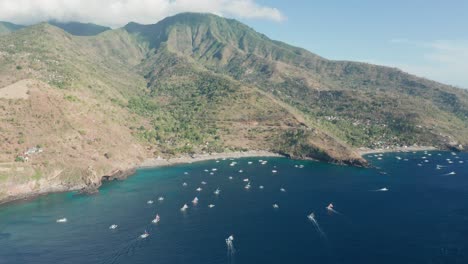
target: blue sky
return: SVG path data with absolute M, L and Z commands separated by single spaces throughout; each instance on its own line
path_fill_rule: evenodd
M 433 0 L 396 0 L 390 1 L 352 0 L 340 1 L 336 0 L 320 1 L 299 1 L 259 0 L 258 4 L 277 8 L 285 18 L 281 21 L 250 19 L 240 19 L 256 29 L 274 39 L 287 42 L 307 49 L 319 55 L 332 59 L 361 61 L 397 67 L 414 74 L 468 89 L 468 1 L 458 0 L 437 1 Z
M 154 23 L 168 16 L 183 12 L 208 12 L 238 19 L 272 38 L 305 48 L 317 54 L 330 59 L 360 61 L 396 67 L 420 76 L 461 87 L 468 88 L 468 0 L 322 0 L 318 1 L 308 0 L 98 0 L 0 0 L 0 20 L 24 24 L 30 24 L 48 20 L 90 22 L 113 27 L 120 27 L 131 21 L 147 24 Z

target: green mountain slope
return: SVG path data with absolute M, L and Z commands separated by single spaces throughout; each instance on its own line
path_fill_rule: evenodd
M 272 40 L 237 21 L 207 14 L 184 13 L 163 20 L 153 25 L 130 23 L 123 28 L 98 32 L 81 28 L 76 36 L 48 23 L 42 23 L 0 36 L 0 164 L 0 201 L 37 193 L 99 187 L 102 176 L 121 173 L 152 157 L 172 157 L 188 154 L 262 149 L 300 158 L 310 158 L 344 164 L 365 165 L 366 161 L 356 152 L 359 147 L 373 148 L 418 145 L 433 146 L 444 149 L 468 144 L 468 92 L 408 74 L 397 69 L 355 62 L 331 61 L 302 49 Z M 30 157 L 29 162 L 20 162 L 24 151 L 39 144 L 45 152 Z
M 467 135 L 468 98 L 466 91 L 407 74 L 397 69 L 361 63 L 341 61 L 330 61 L 302 49 L 269 39 L 265 36 L 234 20 L 225 19 L 212 15 L 191 14 L 187 13 L 168 18 L 154 25 L 129 24 L 124 28 L 129 32 L 136 35 L 156 49 L 165 49 L 175 54 L 189 57 L 207 69 L 220 74 L 227 75 L 244 84 L 257 87 L 293 107 L 310 120 L 310 125 L 330 132 L 342 140 L 356 147 L 371 147 L 418 144 L 443 146 L 466 142 Z

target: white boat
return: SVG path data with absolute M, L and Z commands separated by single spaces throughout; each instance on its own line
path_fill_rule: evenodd
M 207 169 L 203 170 L 206 172 L 209 172 L 209 170 Z
M 243 188 L 248 189 L 252 188 L 251 187 L 250 183 L 249 183 Z
M 115 224 L 113 224 L 108 228 L 112 230 L 117 228 L 119 226 Z
M 150 235 L 149 234 L 145 229 L 145 232 L 139 236 L 141 237 L 139 238 L 146 238 Z
M 235 252 L 234 245 L 233 240 L 234 242 L 234 236 L 230 235 L 227 239 L 226 237 L 226 243 L 228 254 L 232 256 L 234 253 Z
M 216 159 L 216 163 L 219 163 L 221 161 L 217 160 Z
M 226 239 L 226 243 L 229 245 L 227 246 L 231 245 L 232 247 L 232 242 L 234 239 L 233 235 L 231 235 Z
M 279 207 L 278 204 L 274 203 L 276 204 L 273 204 L 273 208 L 276 209 L 280 208 Z
M 219 195 L 220 193 L 220 191 L 218 187 L 214 192 L 215 195 Z
M 228 177 L 230 181 L 231 180 L 234 178 L 231 176 Z
M 153 204 L 154 203 L 153 200 L 149 200 L 148 199 L 147 204 Z
M 264 189 L 264 187 L 265 186 L 261 185 L 260 184 L 259 189 Z
M 445 174 L 448 175 L 455 175 L 457 173 L 453 171 L 452 172 Z
M 187 208 L 188 210 L 188 208 L 187 204 L 184 204 L 182 208 L 179 210 L 184 211 L 186 211 Z
M 60 218 L 62 219 L 57 219 L 56 222 L 59 223 L 63 223 L 67 222 L 67 218 Z
M 327 210 L 332 211 L 334 210 L 334 207 L 332 203 L 330 203 L 326 208 Z
M 249 182 L 249 180 L 250 179 L 246 178 L 242 180 L 245 182 Z
M 239 170 L 239 173 L 243 173 L 243 170 Z
M 202 185 L 206 185 L 207 183 L 204 181 L 201 182 Z
M 277 170 L 272 170 L 272 173 L 277 173 Z
M 214 175 L 214 172 L 211 172 L 208 174 L 213 175 Z
M 209 204 L 208 207 L 211 208 L 215 207 L 215 205 L 213 204 Z
M 185 187 L 186 185 L 187 187 L 187 183 L 185 181 L 182 185 Z
M 253 163 L 254 162 L 249 161 L 248 163 L 249 165 Z
M 217 168 L 212 168 L 212 171 L 217 171 Z
M 384 187 L 383 188 L 376 190 L 379 191 L 385 192 L 389 190 L 388 188 Z
M 157 213 L 156 217 L 152 220 L 152 223 L 156 224 L 160 221 L 160 217 Z
M 312 213 L 310 213 L 307 217 L 309 220 L 314 221 L 315 221 L 315 215 L 312 211 Z
M 202 190 L 202 188 L 200 187 L 196 189 L 196 191 L 201 192 Z
M 283 188 L 280 188 L 281 193 L 282 192 L 286 192 L 287 191 Z
M 304 165 L 299 165 L 299 168 L 304 168 Z
M 196 205 L 197 205 L 199 200 L 196 196 L 192 201 L 193 204 Z
M 188 172 L 184 172 L 184 175 L 188 175 Z

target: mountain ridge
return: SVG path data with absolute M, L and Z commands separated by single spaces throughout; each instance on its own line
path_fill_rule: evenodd
M 237 80 L 244 79 L 249 83 L 254 82 L 260 86 L 265 85 L 273 86 L 278 84 L 283 85 L 287 82 L 292 82 L 291 88 L 300 90 L 302 96 L 305 92 L 312 96 L 317 96 L 310 89 L 314 89 L 332 93 L 339 89 L 341 93 L 346 93 L 358 86 L 365 88 L 367 92 L 378 89 L 383 92 L 387 92 L 391 89 L 398 89 L 401 93 L 409 98 L 413 94 L 432 100 L 440 109 L 452 111 L 462 111 L 457 114 L 465 118 L 468 112 L 466 105 L 466 92 L 455 88 L 414 76 L 393 68 L 368 64 L 327 60 L 313 54 L 308 54 L 296 64 L 302 67 L 290 67 L 289 76 L 285 76 L 277 69 L 281 67 L 281 72 L 286 69 L 282 66 L 288 62 L 280 59 L 288 56 L 270 56 L 266 59 L 265 53 L 257 54 L 253 52 L 248 53 L 249 56 L 242 59 L 242 65 L 237 65 L 235 60 L 242 55 L 237 50 L 226 48 L 226 40 L 223 44 L 216 40 L 209 43 L 191 49 L 190 44 L 197 43 L 192 41 L 197 39 L 196 35 L 180 37 L 181 32 L 200 32 L 199 28 L 192 30 L 198 25 L 190 24 L 188 28 L 177 29 L 183 23 L 178 21 L 172 30 L 176 32 L 171 36 L 171 32 L 165 32 L 166 36 L 161 37 L 161 32 L 158 32 L 159 40 L 182 54 L 189 54 L 193 59 L 197 60 L 206 67 L 217 72 L 226 73 Z M 178 15 L 168 19 L 168 21 L 183 17 L 182 22 L 199 15 L 190 13 Z M 247 69 L 253 64 L 253 77 L 238 71 L 242 68 Z M 462 104 L 458 102 L 453 92 L 463 96 L 464 100 Z M 179 37 L 178 41 L 172 40 L 178 45 L 170 45 L 172 36 Z M 215 19 L 225 21 L 221 18 L 211 15 L 209 21 Z M 308 82 L 308 85 L 296 84 L 302 81 Z M 424 87 L 435 87 L 429 91 Z M 223 53 L 229 58 L 223 60 Z M 155 27 L 155 25 L 143 26 L 139 27 Z M 299 76 L 294 76 L 296 72 L 301 72 Z M 361 75 L 368 78 L 362 81 Z M 153 44 L 159 47 L 161 43 Z M 141 33 L 151 32 L 142 30 Z M 212 57 L 206 59 L 207 54 Z M 441 93 L 440 86 L 444 89 Z M 167 23 L 164 19 L 161 23 Z M 271 61 L 278 64 L 270 64 Z M 146 36 L 147 40 L 152 39 Z M 278 50 L 273 53 L 280 53 Z M 209 32 L 213 32 L 212 27 Z M 228 64 L 225 60 L 230 60 Z M 299 102 L 305 107 L 303 103 Z
M 27 27 L 33 26 L 38 24 L 45 23 L 52 25 L 59 28 L 72 35 L 79 36 L 94 36 L 106 31 L 111 30 L 110 27 L 103 26 L 91 23 L 84 23 L 72 21 L 70 22 L 61 22 L 57 20 L 49 20 L 51 21 L 46 21 L 28 26 L 16 24 L 10 22 L 6 22 L 0 21 L 0 36 L 8 34 Z
M 20 29 L 24 27 L 24 26 L 16 24 L 10 22 L 0 21 L 0 36 L 5 35 Z
M 109 27 L 99 25 L 91 23 L 69 22 L 61 22 L 53 20 L 46 22 L 54 26 L 58 27 L 62 29 L 70 34 L 77 36 L 94 36 L 112 29 Z

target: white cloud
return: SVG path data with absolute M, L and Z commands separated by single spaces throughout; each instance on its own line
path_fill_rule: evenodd
M 263 19 L 275 21 L 281 21 L 285 19 L 284 15 L 276 8 L 261 5 L 252 0 L 0 0 L 0 20 L 13 22 L 23 24 L 29 24 L 52 19 L 64 21 L 71 21 L 90 22 L 115 27 L 121 26 L 131 21 L 148 24 L 157 22 L 165 17 L 182 12 L 205 12 L 214 13 L 220 15 L 240 18 Z
M 412 49 L 416 48 L 422 51 L 421 56 L 412 58 L 413 63 L 404 63 L 393 61 L 368 61 L 370 62 L 399 68 L 407 72 L 430 79 L 464 88 L 468 88 L 468 40 L 453 40 L 417 41 L 413 41 L 406 39 L 393 39 L 389 42 L 401 45 L 406 45 Z

